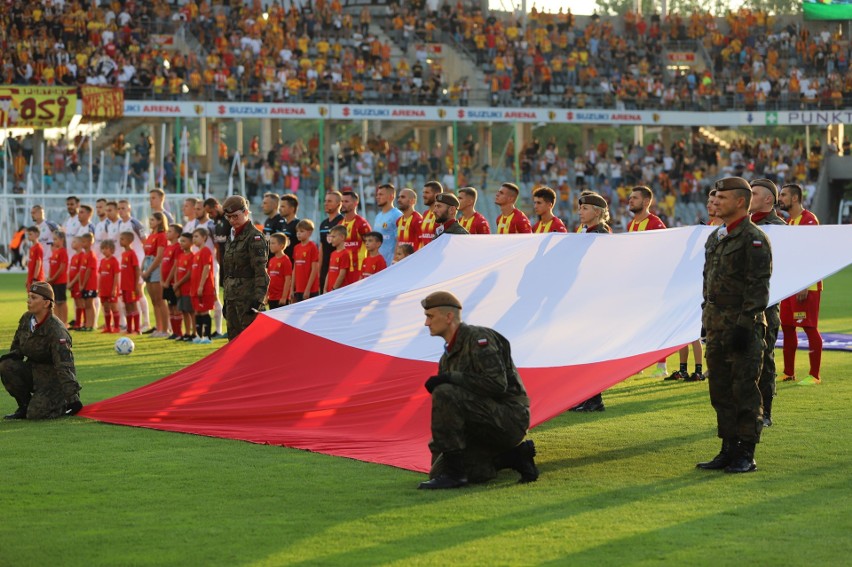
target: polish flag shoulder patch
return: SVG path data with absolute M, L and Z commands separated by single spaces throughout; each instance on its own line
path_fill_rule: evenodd
M 477 340 L 477 343 L 480 348 L 488 346 L 488 339 L 486 338 L 481 338 Z
M 762 241 L 758 240 L 754 240 L 752 243 L 752 246 L 756 248 L 761 248 L 763 244 Z
M 257 236 L 254 236 L 254 240 L 261 240 L 262 238 L 263 237 L 259 235 L 255 235 Z

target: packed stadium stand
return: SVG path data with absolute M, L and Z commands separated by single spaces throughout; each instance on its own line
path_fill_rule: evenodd
M 800 17 L 776 17 L 744 9 L 717 18 L 707 13 L 657 15 L 629 12 L 623 17 L 575 16 L 570 12 L 517 14 L 483 11 L 479 1 L 366 3 L 317 0 L 301 5 L 238 0 L 186 2 L 116 0 L 98 3 L 14 0 L 0 5 L 0 36 L 3 82 L 9 85 L 113 85 L 123 87 L 126 99 L 363 104 L 535 106 L 585 109 L 729 111 L 737 110 L 852 108 L 852 70 L 849 66 L 850 42 L 826 26 L 805 25 Z M 517 149 L 517 176 L 528 200 L 534 186 L 546 183 L 560 190 L 560 213 L 569 218 L 579 188 L 596 189 L 611 199 L 616 228 L 626 222 L 625 187 L 642 182 L 655 188 L 659 211 L 671 225 L 702 221 L 705 189 L 720 174 L 736 174 L 815 183 L 825 156 L 850 154 L 848 139 L 806 145 L 804 135 L 759 139 L 721 138 L 695 130 L 636 143 L 630 134 L 607 135 L 605 140 L 525 139 Z M 28 180 L 51 191 L 83 192 L 90 178 L 106 187 L 120 182 L 140 190 L 155 180 L 172 190 L 191 164 L 177 162 L 178 147 L 166 148 L 162 170 L 153 171 L 155 138 L 142 122 L 107 128 L 99 143 L 107 159 L 88 164 L 87 137 L 48 139 L 42 168 L 31 135 L 10 140 L 8 155 L 15 191 L 24 191 Z M 467 138 L 456 151 L 447 143 L 427 147 L 398 128 L 390 128 L 385 138 L 374 133 L 343 136 L 337 141 L 341 182 L 354 187 L 390 179 L 400 186 L 437 178 L 451 186 L 472 185 L 484 188 L 498 180 L 516 178 L 515 148 L 511 140 L 487 157 Z M 250 197 L 271 190 L 316 194 L 321 169 L 331 174 L 333 163 L 321 163 L 317 137 L 282 136 L 261 147 L 255 135 L 242 156 Z M 216 166 L 225 176 L 235 150 L 220 140 Z

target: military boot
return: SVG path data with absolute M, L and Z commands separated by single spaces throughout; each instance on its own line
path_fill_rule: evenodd
M 735 438 L 724 438 L 722 441 L 722 446 L 720 452 L 712 460 L 705 462 L 701 462 L 696 465 L 699 468 L 706 470 L 719 470 L 724 469 L 731 463 L 739 441 Z
M 536 481 L 539 476 L 539 471 L 535 463 L 534 458 L 536 454 L 536 450 L 534 442 L 530 439 L 521 443 L 513 449 L 514 462 L 511 467 L 521 475 L 518 483 L 527 483 Z
M 434 478 L 428 481 L 419 483 L 418 489 L 448 489 L 464 487 L 469 483 L 464 468 L 463 451 L 453 451 L 451 452 L 444 452 L 442 456 L 445 463 L 445 469 Z
M 755 443 L 741 441 L 739 444 L 734 456 L 730 463 L 725 469 L 725 473 L 743 473 L 755 471 L 757 468 L 756 462 L 754 461 Z
M 769 427 L 773 425 L 771 417 L 772 406 L 773 398 L 769 398 L 764 400 L 763 417 L 763 427 Z
M 27 406 L 19 406 L 15 412 L 4 416 L 4 419 L 9 420 L 15 420 L 26 419 L 27 413 Z

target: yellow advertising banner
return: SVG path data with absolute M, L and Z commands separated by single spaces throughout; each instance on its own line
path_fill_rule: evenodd
M 84 119 L 92 120 L 118 118 L 122 117 L 124 112 L 124 93 L 123 89 L 111 87 L 81 86 L 83 105 L 83 115 Z
M 68 126 L 75 112 L 77 100 L 76 87 L 0 86 L 0 127 L 17 127 L 41 129 Z

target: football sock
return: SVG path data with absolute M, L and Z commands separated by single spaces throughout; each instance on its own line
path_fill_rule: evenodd
M 702 372 L 702 364 L 698 363 L 695 366 L 695 373 L 701 374 Z
M 106 310 L 104 312 L 105 330 L 108 331 L 111 329 L 112 321 L 112 317 L 111 312 L 110 312 Z
M 816 327 L 805 327 L 804 330 L 807 335 L 809 342 L 809 351 L 810 375 L 816 378 L 820 378 L 821 357 L 822 353 L 823 343 L 821 336 Z
M 686 374 L 688 373 L 688 363 L 684 362 L 682 363 L 680 363 L 680 371 L 681 373 Z
M 783 372 L 787 376 L 795 376 L 795 361 L 796 351 L 798 344 L 798 340 L 795 326 L 782 326 L 783 336 L 783 346 L 784 368 Z

